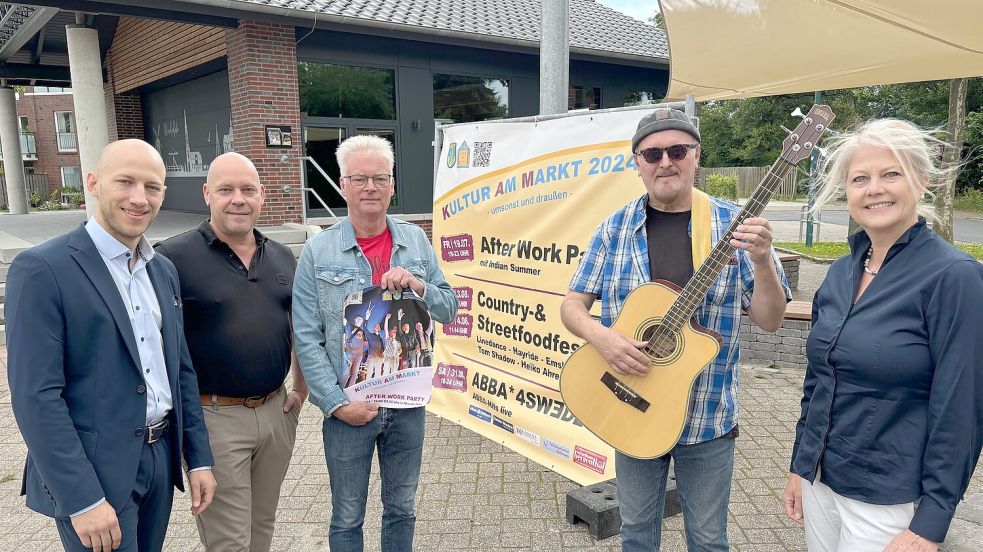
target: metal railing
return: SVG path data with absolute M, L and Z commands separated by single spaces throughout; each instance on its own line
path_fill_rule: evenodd
M 34 132 L 26 131 L 20 131 L 20 139 L 21 155 L 24 160 L 37 160 L 37 152 L 36 137 Z M 2 160 L 2 153 L 0 153 L 0 160 Z
M 320 204 L 336 221 L 340 219 L 327 204 L 315 189 L 301 185 L 299 188 L 302 196 L 302 225 L 307 226 L 308 193 L 312 194 Z M 326 173 L 314 159 L 309 156 L 295 156 L 283 155 L 280 159 L 282 163 L 287 163 L 293 160 L 299 161 L 301 166 L 301 172 L 304 173 L 303 164 L 305 161 L 310 162 L 313 166 L 339 195 L 343 197 L 341 190 L 331 177 Z M 284 193 L 291 193 L 294 188 L 289 185 L 285 185 L 282 189 Z
M 62 187 L 77 188 L 81 193 L 82 189 L 82 176 L 80 171 L 64 172 L 63 170 L 62 175 Z
M 77 151 L 78 147 L 76 133 L 72 132 L 57 132 L 57 138 L 58 150 L 63 152 L 66 151 Z
M 28 157 L 37 158 L 37 150 L 36 137 L 34 132 L 25 131 L 21 131 L 20 136 L 21 154 L 26 158 Z
M 440 165 L 445 129 L 454 126 L 497 124 L 520 122 L 531 122 L 536 123 L 581 114 L 588 111 L 592 114 L 629 111 L 648 112 L 660 108 L 671 108 L 683 111 L 692 118 L 694 118 L 699 129 L 699 121 L 695 116 L 696 103 L 694 96 L 688 95 L 685 101 L 601 109 L 593 110 L 580 110 L 548 115 L 539 115 L 482 121 L 478 123 L 471 122 L 465 123 L 456 123 L 444 125 L 436 121 L 434 133 L 433 148 L 433 181 L 437 182 L 437 172 Z
M 42 199 L 46 199 L 51 195 L 48 189 L 47 174 L 25 174 L 25 184 L 28 200 L 29 201 L 32 194 L 38 194 Z M 8 207 L 7 188 L 5 179 L 5 175 L 0 175 L 0 208 L 7 209 Z
M 806 242 L 807 229 L 810 219 L 809 206 L 803 206 L 800 211 L 799 242 Z M 813 235 L 812 237 L 815 241 L 819 241 L 822 227 L 821 214 L 821 210 L 817 210 L 810 214 L 812 214 Z

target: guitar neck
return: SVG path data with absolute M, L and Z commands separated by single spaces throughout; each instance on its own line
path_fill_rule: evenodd
M 782 178 L 796 165 L 789 162 L 782 156 L 777 159 L 740 212 L 735 217 L 727 229 L 712 249 L 708 257 L 690 279 L 663 319 L 663 324 L 677 330 L 687 323 L 703 303 L 708 291 L 729 261 L 736 248 L 729 243 L 736 229 L 745 219 L 759 216 L 781 183 Z M 703 221 L 691 221 L 695 225 Z

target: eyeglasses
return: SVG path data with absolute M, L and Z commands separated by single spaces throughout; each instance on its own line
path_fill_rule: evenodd
M 669 159 L 673 161 L 680 161 L 686 157 L 689 149 L 695 149 L 700 144 L 678 144 L 663 148 L 654 147 L 638 151 L 636 154 L 642 156 L 647 164 L 655 164 L 660 162 L 664 151 L 668 154 Z
M 343 177 L 342 178 L 348 179 L 351 185 L 356 188 L 364 188 L 370 179 L 374 183 L 377 188 L 383 188 L 389 185 L 391 181 L 392 175 L 388 174 L 378 174 L 371 177 L 364 175 L 354 175 Z

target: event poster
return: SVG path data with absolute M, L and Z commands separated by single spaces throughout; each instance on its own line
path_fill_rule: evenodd
M 430 401 L 433 372 L 433 326 L 424 302 L 411 291 L 395 294 L 377 286 L 351 293 L 344 303 L 344 326 L 343 344 L 345 372 L 341 383 L 349 402 L 370 402 L 392 408 L 408 408 L 426 405 Z
M 459 312 L 453 323 L 440 325 L 430 410 L 498 442 L 579 483 L 589 484 L 615 477 L 613 450 L 580 424 L 565 405 L 559 392 L 559 376 L 565 360 L 583 341 L 566 330 L 560 319 L 560 305 L 582 254 L 599 222 L 645 192 L 630 152 L 630 139 L 640 118 L 652 108 L 584 113 L 538 122 L 501 121 L 444 127 L 435 187 L 433 241 L 443 271 L 458 297 Z M 599 313 L 599 300 L 592 312 Z

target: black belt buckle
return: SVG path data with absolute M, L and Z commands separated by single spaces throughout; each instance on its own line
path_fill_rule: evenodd
M 146 444 L 151 444 L 158 441 L 164 437 L 165 437 L 169 428 L 170 424 L 167 417 L 152 425 L 147 426 L 145 436 L 146 434 Z

